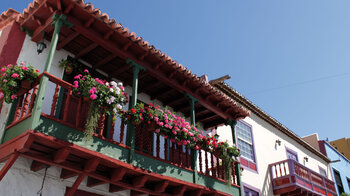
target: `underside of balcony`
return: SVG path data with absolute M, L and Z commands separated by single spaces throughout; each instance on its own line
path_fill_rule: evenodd
M 180 169 L 170 165 L 155 162 L 149 162 L 148 157 L 138 156 L 137 163 L 131 164 L 126 163 L 120 160 L 126 159 L 128 152 L 127 148 L 123 148 L 107 146 L 102 142 L 87 143 L 84 145 L 96 150 L 90 150 L 66 141 L 35 131 L 28 131 L 6 142 L 0 148 L 0 162 L 8 160 L 6 164 L 0 172 L 0 179 L 2 179 L 8 170 L 15 161 L 20 156 L 33 160 L 31 167 L 31 171 L 37 171 L 44 168 L 48 165 L 62 168 L 61 173 L 61 178 L 64 179 L 77 176 L 78 177 L 67 195 L 72 195 L 84 178 L 87 177 L 87 185 L 91 187 L 103 184 L 110 184 L 109 192 L 117 192 L 129 189 L 136 193 L 154 195 L 235 195 L 239 193 L 239 188 L 233 186 L 229 187 L 224 183 L 217 183 L 213 180 L 204 176 L 200 175 L 198 179 L 198 184 L 192 183 L 172 177 L 170 175 L 179 175 L 179 178 L 188 178 L 192 176 L 190 171 L 180 171 Z M 97 152 L 97 148 L 103 149 L 107 155 L 108 150 L 113 157 L 108 156 Z M 172 173 L 167 176 L 160 174 L 163 170 L 163 174 Z M 213 189 L 219 189 L 225 192 L 221 192 Z M 72 135 L 65 137 L 75 138 Z M 206 187 L 210 184 L 213 188 Z M 112 158 L 117 156 L 119 160 Z

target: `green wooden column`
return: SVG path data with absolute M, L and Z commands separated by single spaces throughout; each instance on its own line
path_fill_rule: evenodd
M 73 25 L 66 20 L 66 16 L 62 14 L 63 15 L 59 15 L 55 14 L 52 19 L 53 19 L 54 30 L 51 41 L 47 59 L 45 64 L 44 73 L 45 71 L 49 73 L 50 73 L 50 68 L 51 70 L 52 63 L 56 49 L 59 37 L 60 30 L 63 25 L 68 26 L 66 27 L 71 28 Z M 41 79 L 33 109 L 32 116 L 31 115 L 32 121 L 31 128 L 33 129 L 37 126 L 39 122 L 42 109 L 43 102 L 47 85 L 49 79 L 47 76 L 43 75 Z
M 240 187 L 240 195 L 242 195 L 241 178 L 241 170 L 240 163 L 236 163 L 238 164 L 235 164 L 235 168 L 237 179 L 237 185 L 241 186 Z M 236 142 L 235 126 L 237 123 L 237 121 L 229 119 L 226 124 L 229 125 L 230 125 L 232 134 L 232 139 L 234 144 L 237 145 Z
M 198 100 L 189 94 L 187 93 L 185 93 L 185 96 L 189 99 L 190 103 L 190 109 L 191 121 L 191 125 L 195 126 L 196 121 L 195 120 L 195 104 Z M 197 183 L 196 182 L 198 178 L 197 164 L 198 162 L 198 151 L 196 150 L 191 150 L 192 160 L 192 167 L 194 171 L 193 179 L 193 183 Z
M 126 63 L 132 67 L 133 69 L 133 75 L 132 92 L 132 96 L 130 101 L 129 108 L 133 108 L 137 103 L 138 89 L 138 79 L 139 73 L 140 71 L 146 69 L 136 63 L 130 59 L 126 59 Z M 127 131 L 126 143 L 129 147 L 130 145 L 130 150 L 128 160 L 129 163 L 132 163 L 135 151 L 135 125 L 128 123 L 127 128 L 128 126 Z

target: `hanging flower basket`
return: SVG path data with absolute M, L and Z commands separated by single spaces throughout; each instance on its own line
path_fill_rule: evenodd
M 26 66 L 25 63 L 21 63 L 21 65 L 16 65 L 18 64 L 12 65 L 10 64 L 5 67 L 2 67 L 0 71 L 0 89 L 3 91 L 6 103 L 11 103 L 15 100 L 18 95 L 21 95 L 26 92 L 32 88 L 32 83 L 36 81 L 38 77 L 40 71 L 31 66 Z
M 65 66 L 65 73 L 68 75 L 72 74 L 73 70 L 73 67 L 72 66 L 68 64 L 68 65 Z
M 124 88 L 121 83 L 117 83 L 113 81 L 107 82 L 98 78 L 94 78 L 89 74 L 88 70 L 84 70 L 84 75 L 80 74 L 74 77 L 75 81 L 73 83 L 73 94 L 78 97 L 83 97 L 85 102 L 91 102 L 88 113 L 87 121 L 85 127 L 85 140 L 91 140 L 92 136 L 98 125 L 98 123 L 101 114 L 117 114 L 128 101 L 127 99 L 127 95 L 124 91 Z

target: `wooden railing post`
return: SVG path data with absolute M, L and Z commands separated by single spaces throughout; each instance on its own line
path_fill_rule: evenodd
M 197 183 L 196 182 L 198 178 L 198 169 L 197 165 L 198 161 L 198 151 L 196 150 L 191 150 L 192 166 L 193 172 L 194 170 L 193 179 L 193 183 Z M 192 126 L 195 126 L 195 107 L 194 107 L 196 102 L 198 102 L 198 100 L 189 94 L 187 93 L 185 93 L 185 95 L 188 99 L 189 97 L 190 105 L 191 123 Z
M 51 41 L 47 59 L 45 65 L 44 72 L 50 72 L 50 70 L 56 49 L 59 37 L 60 30 L 63 25 L 68 26 L 66 27 L 71 28 L 73 25 L 66 20 L 66 16 L 62 14 L 60 15 L 55 14 L 53 17 L 54 32 L 53 33 Z M 47 84 L 49 79 L 47 75 L 42 75 L 38 91 L 34 105 L 32 115 L 32 123 L 30 128 L 34 129 L 37 125 L 39 122 L 41 114 L 43 102 L 46 90 Z
M 240 190 L 239 194 L 242 195 L 241 178 L 241 169 L 240 164 L 238 161 L 235 165 L 235 169 L 236 173 L 235 175 L 237 176 L 237 185 L 240 186 Z M 234 120 L 229 119 L 227 122 L 228 125 L 230 125 L 232 134 L 232 138 L 233 144 L 237 145 L 236 135 L 235 130 L 235 125 L 238 123 L 236 122 L 238 121 Z
M 130 102 L 129 108 L 131 108 L 135 106 L 137 102 L 138 88 L 138 80 L 139 72 L 142 70 L 144 70 L 144 68 L 136 63 L 130 59 L 126 59 L 126 63 L 130 65 L 133 69 L 133 73 L 132 92 L 132 96 Z M 131 163 L 133 159 L 135 151 L 135 126 L 130 123 L 129 123 L 127 127 L 127 135 L 126 144 L 131 147 L 130 148 L 128 160 L 129 163 Z

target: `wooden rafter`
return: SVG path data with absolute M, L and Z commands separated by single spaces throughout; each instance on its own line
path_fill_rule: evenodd
M 154 191 L 158 193 L 163 193 L 166 189 L 169 183 L 168 181 L 160 181 L 162 182 L 158 182 L 154 184 Z
M 141 175 L 143 176 L 138 176 L 133 179 L 132 182 L 133 186 L 137 188 L 143 187 L 147 181 L 148 180 L 148 176 L 146 175 Z
M 161 90 L 154 93 L 152 93 L 151 98 L 151 100 L 153 100 L 163 96 L 169 93 L 176 91 L 176 89 L 171 88 L 166 90 L 161 89 Z
M 94 65 L 93 64 L 93 68 L 97 69 L 98 68 L 99 68 L 104 65 L 111 61 L 118 56 L 114 54 L 111 54 L 109 55 Z
M 109 192 L 118 192 L 122 191 L 127 190 L 127 188 L 118 186 L 113 184 L 110 184 L 109 188 Z
M 77 59 L 81 58 L 82 57 L 91 51 L 95 49 L 98 45 L 97 43 L 93 43 L 91 44 L 79 52 L 75 57 Z
M 100 185 L 108 183 L 107 182 L 99 180 L 89 177 L 88 176 L 87 185 L 89 187 L 97 186 Z
M 44 34 L 47 30 L 47 32 L 53 29 L 52 25 L 51 25 L 53 21 L 52 18 L 54 14 L 57 14 L 55 13 L 56 12 L 52 13 L 50 17 L 46 20 L 44 24 L 35 30 L 31 39 L 33 42 L 37 42 L 44 38 Z
M 69 35 L 57 45 L 57 50 L 60 50 L 61 49 L 69 43 L 79 35 L 79 34 L 78 32 L 74 32 Z

